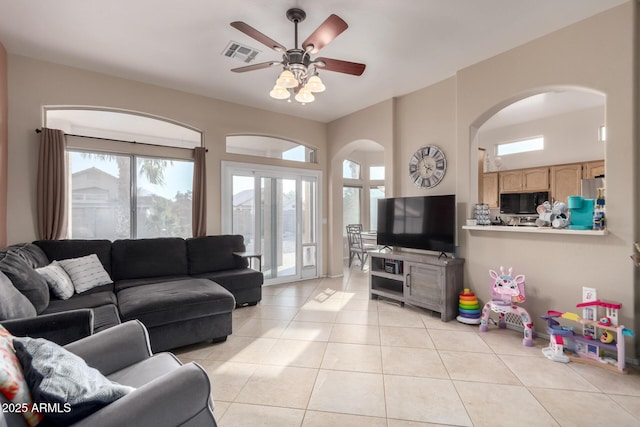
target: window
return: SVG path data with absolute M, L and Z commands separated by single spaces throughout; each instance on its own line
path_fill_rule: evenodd
M 191 237 L 192 190 L 193 170 L 192 149 L 202 146 L 202 133 L 194 128 L 166 119 L 129 111 L 90 107 L 56 107 L 46 106 L 44 110 L 45 126 L 62 130 L 68 135 L 69 193 L 70 206 L 68 238 L 105 239 L 137 238 L 170 236 Z
M 362 190 L 360 187 L 348 186 L 343 186 L 343 235 L 346 235 L 346 225 L 351 224 L 357 224 L 362 223 L 361 216 L 361 210 Z
M 136 190 L 136 221 L 135 238 L 145 238 L 162 236 L 173 237 L 191 237 L 192 231 L 192 201 L 193 161 L 175 160 L 135 156 L 136 160 L 136 178 L 134 186 Z
M 193 162 L 189 161 L 97 152 L 69 150 L 71 207 L 69 238 L 95 239 L 100 238 L 112 240 L 126 238 L 165 237 L 191 237 L 191 227 Z
M 496 145 L 496 156 L 501 156 L 521 153 L 540 150 L 544 149 L 544 137 L 535 137 L 537 138 L 532 138 L 513 142 L 500 144 Z
M 87 239 L 93 239 L 102 238 L 112 240 L 131 237 L 131 194 L 130 190 L 131 160 L 130 156 L 123 155 L 70 151 L 69 156 L 71 207 L 69 230 L 68 238 Z
M 361 169 L 360 164 L 349 160 L 343 160 L 343 179 L 360 179 L 361 175 Z
M 377 230 L 378 206 L 378 199 L 383 199 L 385 196 L 384 189 L 383 185 L 379 187 L 371 187 L 369 190 L 370 214 L 370 230 Z
M 279 138 L 256 135 L 232 135 L 226 137 L 226 152 L 229 153 L 287 160 L 299 162 L 312 163 L 316 162 L 316 154 L 315 150 L 291 141 Z
M 170 120 L 128 111 L 103 108 L 99 109 L 84 107 L 44 107 L 46 127 L 63 130 L 67 135 L 71 135 L 138 143 L 190 149 L 202 146 L 202 133 L 195 129 Z
M 602 125 L 598 127 L 598 140 L 601 142 L 606 142 L 606 126 Z
M 384 180 L 385 178 L 385 167 L 383 166 L 370 166 L 369 171 L 369 180 Z

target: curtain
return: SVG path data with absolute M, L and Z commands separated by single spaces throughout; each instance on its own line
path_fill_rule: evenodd
M 193 237 L 206 236 L 206 155 L 205 157 L 206 149 L 203 147 L 197 147 L 194 151 L 194 165 L 193 182 L 192 205 L 192 231 Z
M 67 197 L 65 149 L 66 143 L 65 135 L 62 130 L 43 128 L 41 133 L 37 179 L 37 215 L 39 239 L 44 240 L 53 240 L 65 238 L 67 230 Z

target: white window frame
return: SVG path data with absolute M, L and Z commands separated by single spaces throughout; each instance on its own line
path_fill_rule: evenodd
M 137 204 L 137 172 L 136 167 L 138 158 L 148 158 L 161 159 L 169 161 L 182 161 L 193 162 L 193 149 L 178 145 L 174 146 L 122 139 L 114 139 L 64 132 L 67 136 L 67 153 L 72 152 L 98 153 L 108 155 L 126 156 L 130 158 L 131 178 L 130 184 L 131 190 L 129 194 L 130 200 L 130 238 L 137 238 L 137 220 L 136 216 Z M 105 107 L 62 105 L 43 106 L 43 126 L 52 127 L 48 120 L 47 112 L 60 110 L 101 111 L 112 112 L 127 115 L 143 117 L 189 130 L 200 134 L 200 146 L 203 146 L 204 136 L 203 132 L 194 127 L 173 120 L 150 114 L 135 111 Z M 69 212 L 71 212 L 73 200 L 69 197 L 68 204 Z M 69 194 L 71 194 L 72 182 L 70 178 L 71 172 L 69 170 Z M 114 129 L 114 134 L 125 135 L 117 129 Z M 72 234 L 72 226 L 69 222 L 68 233 Z M 73 215 L 69 215 L 70 223 Z M 60 129 L 64 131 L 69 129 Z
M 233 187 L 232 176 L 236 174 L 249 176 L 248 172 L 254 171 L 260 174 L 268 174 L 280 178 L 290 178 L 297 179 L 302 176 L 315 178 L 317 190 L 317 202 L 315 207 L 316 227 L 315 233 L 316 237 L 316 277 L 320 277 L 323 266 L 323 226 L 322 222 L 323 178 L 323 172 L 318 170 L 296 168 L 227 161 L 221 161 L 221 194 L 220 213 L 222 232 L 228 234 L 232 232 L 232 218 L 230 214 L 233 202 L 232 185 Z M 302 268 L 300 276 L 292 281 L 312 278 L 304 275 L 305 271 L 302 267 L 302 250 L 303 246 L 301 233 L 297 233 L 297 245 L 301 249 L 298 254 L 297 264 Z M 290 282 L 288 277 L 283 281 L 270 281 L 270 284 Z M 302 208 L 302 203 L 296 203 L 298 211 Z M 259 207 L 256 207 L 257 215 L 259 215 Z M 302 192 L 297 191 L 299 198 Z
M 193 163 L 193 159 L 171 158 L 148 154 L 123 153 L 69 147 L 65 150 L 68 156 L 71 153 L 82 153 L 111 155 L 125 157 L 129 158 L 130 179 L 129 186 L 129 201 L 130 207 L 129 226 L 130 236 L 125 238 L 135 239 L 138 238 L 138 220 L 137 216 L 138 212 L 138 182 L 137 163 L 138 159 L 150 158 L 171 161 L 189 162 Z M 68 223 L 67 238 L 75 238 L 72 234 L 72 215 L 68 214 Z M 68 194 L 72 196 L 72 186 L 71 171 L 68 171 Z M 73 208 L 73 198 L 69 196 L 68 207 L 70 214 Z M 156 236 L 160 238 L 165 236 Z
M 314 148 L 289 139 L 275 136 L 252 134 L 232 134 L 226 136 L 225 143 L 225 152 L 230 154 L 282 160 L 290 162 L 313 164 L 317 163 L 317 150 Z M 291 157 L 290 153 L 295 150 L 304 149 L 304 160 L 299 160 Z M 241 143 L 247 143 L 247 146 L 239 148 L 233 144 L 235 138 L 239 138 Z M 263 154 L 260 150 L 255 150 L 255 146 L 268 148 Z M 249 145 L 247 141 L 242 141 L 242 139 L 255 139 Z M 278 154 L 269 155 L 271 151 Z

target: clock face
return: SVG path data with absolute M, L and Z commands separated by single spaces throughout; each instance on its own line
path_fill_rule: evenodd
M 440 183 L 444 176 L 446 171 L 446 159 L 442 151 L 437 147 L 432 145 L 428 145 L 422 147 L 415 152 L 412 157 L 409 164 L 409 172 L 412 180 L 418 187 L 425 188 L 430 188 L 435 186 Z

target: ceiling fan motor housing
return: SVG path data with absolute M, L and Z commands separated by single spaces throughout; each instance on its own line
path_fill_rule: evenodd
M 306 13 L 301 9 L 297 8 L 292 8 L 288 10 L 287 9 L 286 15 L 288 19 L 292 22 L 297 23 L 303 22 L 304 21 L 306 17 Z

